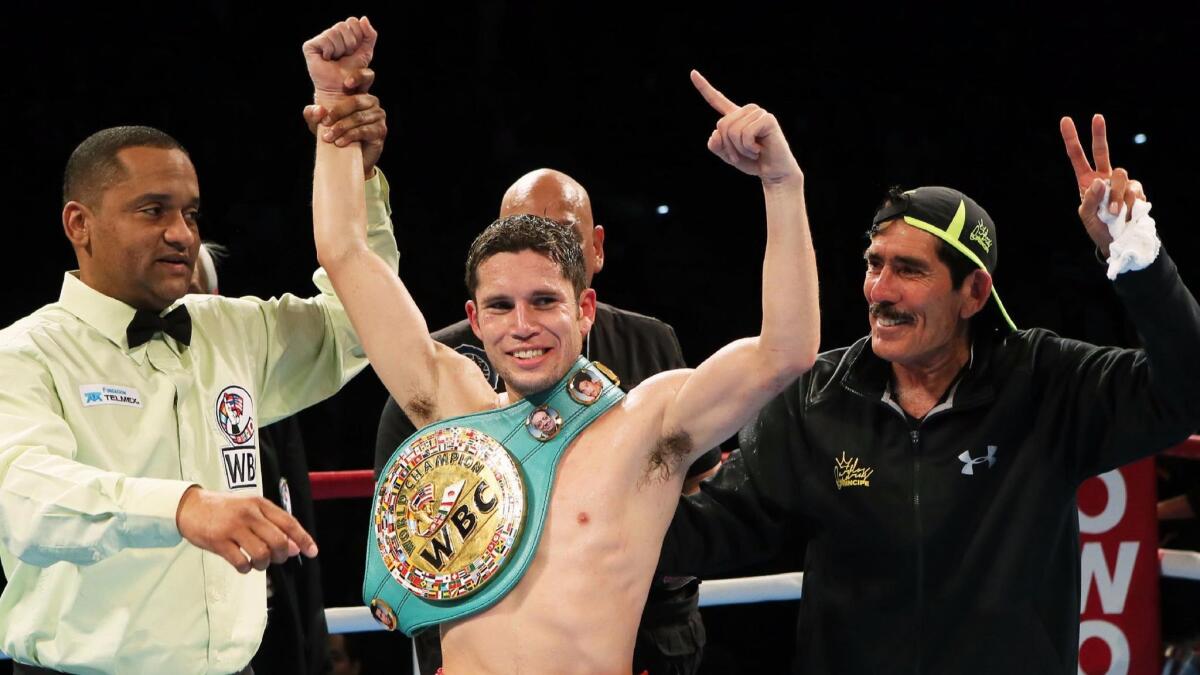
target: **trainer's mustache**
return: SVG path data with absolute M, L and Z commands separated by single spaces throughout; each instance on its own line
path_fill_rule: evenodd
M 895 321 L 911 321 L 915 319 L 914 315 L 896 310 L 893 304 L 889 303 L 874 303 L 869 306 L 869 313 L 871 317 Z

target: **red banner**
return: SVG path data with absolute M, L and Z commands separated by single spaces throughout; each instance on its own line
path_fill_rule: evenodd
M 1159 566 L 1157 551 L 1156 491 L 1153 459 L 1147 459 L 1088 480 L 1079 488 L 1078 499 L 1082 549 L 1081 554 L 1082 598 L 1080 636 L 1079 672 L 1089 675 L 1158 675 L 1162 672 L 1158 592 Z

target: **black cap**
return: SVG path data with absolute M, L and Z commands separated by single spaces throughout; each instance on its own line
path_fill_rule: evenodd
M 998 239 L 995 225 L 988 213 L 973 200 L 960 192 L 947 187 L 931 186 L 907 191 L 891 198 L 889 204 L 878 209 L 872 221 L 875 225 L 901 217 L 908 224 L 938 237 L 990 275 L 994 272 L 998 261 Z M 993 283 L 991 291 L 997 309 L 1005 324 L 1013 331 L 1018 329 L 1008 314 Z

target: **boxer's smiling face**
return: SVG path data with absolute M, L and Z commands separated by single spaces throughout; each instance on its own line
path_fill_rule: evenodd
M 80 259 L 82 280 L 96 290 L 140 309 L 162 310 L 185 294 L 191 281 L 200 243 L 198 230 L 199 192 L 195 170 L 187 155 L 180 150 L 138 146 L 123 149 L 116 154 L 124 169 L 124 176 L 103 191 L 96 205 L 86 207 L 87 228 L 86 259 Z
M 546 389 L 563 377 L 581 352 L 583 341 L 595 318 L 595 292 L 586 288 L 577 300 L 571 284 L 558 265 L 545 256 L 532 250 L 495 254 L 478 264 L 475 299 L 467 302 L 467 312 L 473 331 L 483 344 L 489 359 L 510 391 L 522 397 Z

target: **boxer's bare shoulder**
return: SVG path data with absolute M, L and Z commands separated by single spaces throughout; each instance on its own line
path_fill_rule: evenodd
M 500 395 L 494 392 L 477 365 L 467 357 L 440 343 L 435 342 L 426 367 L 434 376 L 425 380 L 415 380 L 397 388 L 396 399 L 408 417 L 421 427 L 448 418 L 498 408 L 503 402 Z
M 624 482 L 630 489 L 665 488 L 693 458 L 697 446 L 687 431 L 680 428 L 665 428 L 664 422 L 668 408 L 694 369 L 681 369 L 661 373 L 643 382 L 594 422 L 573 441 L 563 460 L 565 465 L 573 464 L 572 457 L 597 455 L 601 463 L 593 468 Z M 556 488 L 556 498 L 561 492 L 561 480 Z
M 697 446 L 688 430 L 678 426 L 667 424 L 665 419 L 667 410 L 694 373 L 694 369 L 680 369 L 662 372 L 650 378 L 637 387 L 639 398 L 645 401 L 646 414 L 653 415 L 658 422 L 658 432 L 645 453 L 645 481 L 649 484 L 675 484 L 670 479 L 691 464 L 695 458 Z

